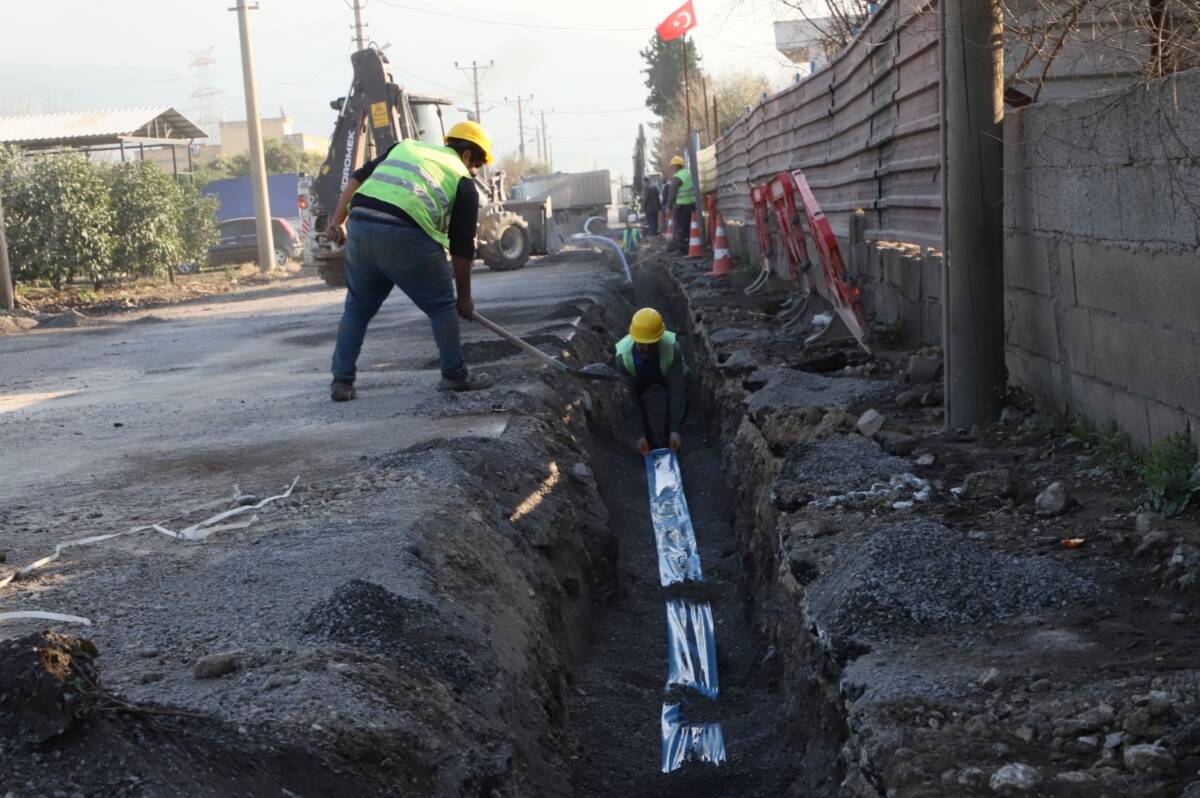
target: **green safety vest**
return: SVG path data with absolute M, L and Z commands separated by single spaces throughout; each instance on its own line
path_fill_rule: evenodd
M 696 194 L 692 176 L 689 170 L 685 168 L 677 172 L 675 176 L 680 180 L 680 185 L 677 191 L 676 198 L 676 205 L 682 205 L 695 204 L 696 200 Z
M 676 334 L 667 330 L 658 343 L 660 370 L 664 380 L 673 363 L 676 349 Z M 616 344 L 615 353 L 630 375 L 636 377 L 636 367 L 633 355 L 633 348 L 635 343 L 630 335 L 627 335 Z
M 448 232 L 451 213 L 460 179 L 472 177 L 457 152 L 449 148 L 413 140 L 403 140 L 395 145 L 355 193 L 374 198 L 400 208 L 432 238 L 444 247 L 449 247 Z

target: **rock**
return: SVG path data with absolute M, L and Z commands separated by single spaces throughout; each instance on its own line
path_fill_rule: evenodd
M 1054 735 L 1062 737 L 1074 737 L 1098 731 L 1102 728 L 1102 720 L 1096 711 L 1088 711 L 1076 717 L 1058 720 L 1054 728 Z
M 1013 492 L 1013 481 L 1009 469 L 993 469 L 969 474 L 965 477 L 962 492 L 964 497 L 972 499 L 978 499 L 1010 496 Z
M 870 409 L 863 413 L 856 423 L 856 430 L 865 437 L 872 438 L 881 430 L 886 420 L 884 416 L 874 409 Z
M 1014 731 L 1014 735 L 1019 739 L 1027 743 L 1031 742 L 1035 736 L 1035 730 L 1029 726 L 1021 726 Z
M 1000 792 L 1027 792 L 1038 786 L 1043 781 L 1038 769 L 1023 763 L 1012 763 L 1002 767 L 995 772 L 990 779 L 990 786 L 993 791 Z
M 912 355 L 909 359 L 908 370 L 909 380 L 914 383 L 928 383 L 936 381 L 941 376 L 943 369 L 943 359 L 939 357 Z
M 1186 787 L 1180 798 L 1200 798 L 1200 781 L 1194 781 Z
M 756 366 L 756 360 L 750 351 L 745 349 L 739 349 L 734 352 L 721 364 L 721 368 L 732 371 L 746 370 Z
M 1160 513 L 1146 512 L 1141 512 L 1136 515 L 1135 525 L 1136 531 L 1140 536 L 1144 537 L 1152 532 L 1156 524 L 1162 519 Z
M 1105 735 L 1104 748 L 1108 750 L 1116 749 L 1122 745 L 1126 738 L 1126 734 L 1123 732 L 1116 732 Z
M 1165 748 L 1157 744 L 1140 744 L 1126 747 L 1123 756 L 1123 762 L 1126 769 L 1136 772 L 1159 773 L 1168 773 L 1175 767 L 1175 759 Z
M 944 401 L 944 393 L 941 391 L 930 391 L 922 394 L 921 403 L 923 407 L 931 408 L 940 407 Z
M 904 408 L 914 407 L 920 405 L 922 401 L 922 393 L 917 391 L 903 391 L 896 396 L 896 402 L 899 407 Z
M 237 670 L 240 664 L 238 654 L 231 652 L 207 655 L 198 659 L 193 667 L 193 673 L 196 679 L 209 679 L 224 676 Z
M 987 781 L 987 773 L 978 767 L 967 767 L 958 772 L 957 778 L 957 782 L 961 785 L 977 789 L 982 788 Z
M 330 662 L 326 664 L 326 671 L 333 673 L 345 673 L 349 671 L 351 667 L 349 663 L 335 662 Z
M 1005 682 L 1003 675 L 999 669 L 994 667 L 990 667 L 981 675 L 978 681 L 979 685 L 985 689 L 992 690 L 999 689 Z
M 1170 713 L 1175 702 L 1175 697 L 1164 691 L 1158 690 L 1154 690 L 1145 696 L 1145 705 L 1151 716 L 1156 717 L 1166 715 Z M 1134 696 L 1134 704 L 1138 703 L 1139 696 Z
M 906 456 L 911 454 L 917 446 L 917 439 L 911 435 L 899 432 L 887 430 L 880 430 L 874 437 L 885 452 L 897 456 Z
M 572 468 L 572 475 L 580 481 L 586 481 L 592 478 L 592 472 L 585 462 L 577 462 Z
M 1145 553 L 1154 551 L 1169 545 L 1171 541 L 1169 534 L 1163 530 L 1154 530 L 1145 535 L 1142 541 L 1137 547 L 1134 552 L 1135 556 L 1140 556 Z
M 1068 503 L 1068 495 L 1066 487 L 1060 480 L 1051 484 L 1037 496 L 1035 503 L 1037 514 L 1043 516 L 1051 516 L 1060 514 L 1065 511 Z
M 1080 784 L 1089 783 L 1094 780 L 1092 775 L 1085 771 L 1069 771 L 1059 773 L 1055 776 L 1055 780 L 1061 782 L 1071 784 Z
M 144 672 L 141 676 L 141 684 L 147 684 L 162 681 L 166 676 L 161 672 L 150 671 L 152 672 Z
M 923 453 L 917 458 L 915 462 L 917 466 L 925 467 L 929 467 L 935 464 L 937 458 L 931 453 Z

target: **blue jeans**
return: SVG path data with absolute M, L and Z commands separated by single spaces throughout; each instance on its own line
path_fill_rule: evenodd
M 439 351 L 442 376 L 456 380 L 466 379 L 467 371 L 463 356 L 452 274 L 444 249 L 418 227 L 408 224 L 377 221 L 352 215 L 348 224 L 346 255 L 347 292 L 332 362 L 333 379 L 352 383 L 356 376 L 356 365 L 368 325 L 394 286 L 399 287 L 430 319 L 433 335 Z

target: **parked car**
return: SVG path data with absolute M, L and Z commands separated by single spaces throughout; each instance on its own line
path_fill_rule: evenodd
M 258 245 L 255 218 L 238 218 L 224 221 L 219 224 L 219 242 L 209 249 L 207 263 L 212 266 L 218 266 L 256 261 L 258 256 Z M 282 266 L 290 259 L 300 257 L 303 242 L 300 236 L 288 221 L 282 218 L 273 218 L 274 259 L 277 266 Z M 185 274 L 196 270 L 196 264 L 180 264 L 178 271 Z

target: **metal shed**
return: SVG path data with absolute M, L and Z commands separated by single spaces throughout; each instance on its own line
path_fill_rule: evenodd
M 174 148 L 183 144 L 187 152 L 188 171 L 191 171 L 191 146 L 196 139 L 205 139 L 209 135 L 171 106 L 126 109 L 54 113 L 0 117 L 0 144 L 11 144 L 29 152 L 68 150 L 88 152 L 119 152 L 122 162 L 135 150 L 143 161 L 147 149 L 171 148 L 173 171 L 179 172 Z

